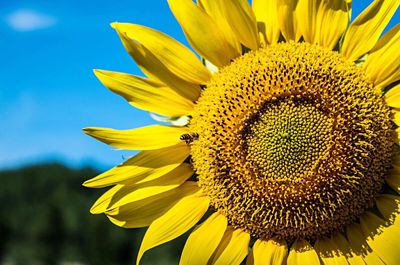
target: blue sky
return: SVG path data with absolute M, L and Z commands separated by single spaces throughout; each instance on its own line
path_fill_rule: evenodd
M 122 162 L 123 158 L 133 154 L 125 151 L 117 151 L 83 134 L 81 128 L 89 126 L 111 127 L 121 129 L 126 129 L 153 123 L 147 113 L 130 107 L 123 99 L 111 93 L 98 82 L 91 70 L 96 68 L 140 74 L 140 72 L 122 46 L 117 35 L 108 23 L 115 21 L 137 23 L 158 29 L 185 43 L 184 37 L 176 21 L 170 12 L 166 0 L 152 0 L 82 1 L 74 0 L 54 1 L 34 0 L 28 1 L 0 0 L 0 51 L 2 62 L 0 66 L 0 168 L 10 167 L 47 160 L 60 160 L 76 166 L 87 164 L 109 166 Z M 354 15 L 358 14 L 370 1 L 354 1 Z M 398 11 L 389 25 L 400 23 L 400 15 Z

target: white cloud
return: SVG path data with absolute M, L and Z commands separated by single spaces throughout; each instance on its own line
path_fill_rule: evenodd
M 55 18 L 45 14 L 40 13 L 36 11 L 27 9 L 21 9 L 23 10 L 18 10 L 14 12 L 7 17 L 7 22 L 12 29 L 19 31 L 31 31 L 46 28 L 53 26 L 56 22 Z

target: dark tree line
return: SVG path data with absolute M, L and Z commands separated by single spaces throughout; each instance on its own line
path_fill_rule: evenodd
M 88 210 L 92 204 L 105 190 L 90 190 L 80 185 L 83 181 L 96 175 L 96 171 L 90 168 L 74 170 L 58 164 L 45 164 L 0 172 L 0 264 L 31 265 L 42 265 L 65 264 L 69 262 L 78 262 L 83 264 L 100 265 L 116 265 L 133 264 L 144 233 L 144 229 L 123 229 L 112 225 L 104 215 L 91 215 Z M 143 264 L 177 264 L 184 241 L 183 237 L 173 242 L 149 252 L 143 259 Z

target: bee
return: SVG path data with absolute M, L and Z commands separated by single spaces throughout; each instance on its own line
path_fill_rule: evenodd
M 197 133 L 186 133 L 188 134 L 184 134 L 180 136 L 180 140 L 185 141 L 187 145 L 188 144 L 192 143 L 193 141 L 198 139 L 199 138 L 199 134 Z

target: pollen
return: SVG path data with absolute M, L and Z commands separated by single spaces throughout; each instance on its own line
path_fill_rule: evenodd
M 296 238 L 316 239 L 342 229 L 345 225 L 357 220 L 363 212 L 373 206 L 374 199 L 382 188 L 387 171 L 390 167 L 394 145 L 393 138 L 393 125 L 390 118 L 390 111 L 360 68 L 337 53 L 320 47 L 304 43 L 281 43 L 247 53 L 216 73 L 207 85 L 197 103 L 189 128 L 197 137 L 190 142 L 193 164 L 201 187 L 208 196 L 214 209 L 228 217 L 229 225 L 245 230 L 257 238 L 268 239 L 274 237 L 290 240 Z

